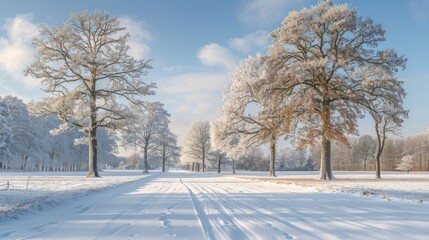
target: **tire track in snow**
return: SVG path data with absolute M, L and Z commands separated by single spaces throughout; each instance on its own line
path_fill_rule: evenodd
M 128 224 L 128 223 L 113 227 L 113 223 L 118 219 L 131 213 L 142 212 L 143 212 L 145 208 L 144 206 L 155 196 L 153 195 L 149 195 L 145 198 L 144 198 L 138 202 L 135 206 L 119 213 L 117 215 L 110 219 L 109 223 L 108 223 L 106 228 L 100 230 L 99 234 L 96 235 L 100 236 L 94 239 L 103 239 L 106 234 L 111 235 L 118 233 L 131 228 L 134 227 L 134 224 Z M 161 186 L 157 187 L 158 191 L 162 192 L 169 188 L 170 184 L 166 183 Z M 144 188 L 146 185 L 139 188 L 140 189 Z
M 261 201 L 270 201 L 269 198 L 273 198 L 278 199 L 284 201 L 285 199 L 273 194 L 273 189 L 278 193 L 285 193 L 284 189 L 279 191 L 278 192 L 278 188 L 276 183 L 267 182 L 263 182 L 256 180 L 238 177 L 233 177 L 236 178 L 244 179 L 247 181 L 259 184 L 258 185 L 258 188 L 252 187 L 244 187 L 250 185 L 248 184 L 242 185 L 234 187 L 236 190 L 239 189 L 242 191 L 256 194 L 267 193 L 267 197 L 257 196 L 259 195 L 253 196 L 256 198 L 261 199 Z M 375 235 L 377 231 L 380 238 L 388 236 L 390 240 L 398 240 L 405 239 L 407 236 L 399 236 L 396 234 L 392 234 L 391 230 L 380 227 L 370 223 L 366 223 L 362 221 L 358 222 L 347 220 L 343 213 L 339 213 L 341 214 L 336 216 L 331 216 L 331 220 L 337 219 L 337 222 L 340 222 L 348 227 L 353 227 L 358 230 L 364 228 L 372 228 Z M 316 202 L 312 207 L 307 204 L 298 202 L 294 202 L 292 206 L 288 208 L 295 210 L 300 209 L 305 209 L 312 208 L 312 211 L 316 211 L 322 207 Z M 322 194 L 324 199 L 327 199 L 331 201 L 338 201 L 338 196 L 335 194 L 331 194 L 321 193 L 317 192 L 317 194 Z M 351 198 L 355 198 L 359 200 L 367 200 L 372 201 L 375 199 L 362 199 L 361 197 L 352 195 L 346 195 L 346 197 Z M 347 236 L 336 233 L 336 236 L 340 236 L 340 239 L 346 239 Z M 263 212 L 268 212 L 269 215 L 272 215 L 272 212 L 266 209 L 262 209 Z M 219 186 L 219 188 L 224 188 L 226 191 L 229 188 L 225 186 Z M 271 185 L 276 184 L 270 188 L 267 188 L 267 185 Z M 309 223 L 303 219 L 299 219 L 305 222 Z M 252 186 L 256 186 L 253 183 Z
M 206 239 L 207 240 L 214 240 L 216 239 L 212 231 L 210 226 L 209 225 L 208 226 L 209 220 L 202 207 L 198 200 L 191 189 L 182 181 L 182 178 L 180 178 L 180 182 L 185 186 L 189 193 L 196 213 Z
M 211 197 L 204 192 L 199 188 L 195 187 L 194 183 L 190 183 L 190 187 L 198 189 L 198 194 L 204 195 L 198 197 L 205 205 L 204 210 L 210 215 L 209 218 L 211 222 L 221 235 L 220 237 L 226 238 L 231 237 L 234 239 L 250 239 L 235 223 L 236 222 L 233 218 L 236 214 L 231 212 L 230 210 L 218 202 L 213 200 L 213 199 L 217 197 Z
M 284 201 L 285 199 L 274 195 L 272 189 L 268 190 L 260 186 L 244 187 L 241 185 L 234 185 L 234 189 L 222 184 L 207 184 L 204 190 L 209 191 L 215 195 L 219 195 L 223 197 L 218 197 L 218 201 L 223 203 L 221 205 L 225 205 L 249 215 L 249 211 L 256 218 L 263 216 L 274 222 L 272 223 L 268 223 L 264 225 L 283 234 L 286 239 L 295 239 L 304 237 L 304 239 L 320 239 L 319 237 L 309 234 L 304 230 L 297 226 L 286 221 L 278 215 L 280 213 L 269 210 L 264 205 L 273 206 L 277 203 L 269 203 L 271 202 L 270 198 L 275 198 Z M 237 199 L 230 196 L 236 194 L 238 189 L 240 193 L 244 194 L 255 193 L 252 196 L 253 199 L 258 199 L 256 203 L 263 203 L 263 207 L 256 205 L 247 201 L 246 198 Z M 285 227 L 293 233 L 287 233 L 280 230 L 281 229 L 285 229 Z M 269 195 L 260 196 L 261 193 L 266 193 Z M 254 231 L 254 227 L 249 229 Z M 279 193 L 284 193 L 284 191 L 280 191 Z M 247 225 L 245 225 L 246 229 Z
M 210 186 L 208 183 L 206 188 L 210 189 L 217 194 L 224 196 L 218 200 L 224 203 L 221 205 L 230 205 L 231 208 L 239 209 L 245 213 L 247 210 L 247 214 L 252 211 L 253 211 L 251 215 L 262 219 L 259 221 L 263 222 L 264 220 L 261 216 L 271 220 L 272 222 L 265 225 L 275 230 L 282 231 L 279 229 L 289 229 L 290 233 L 286 233 L 285 238 L 288 239 L 321 239 L 320 237 L 308 233 L 308 232 L 301 228 L 285 221 L 278 214 L 280 213 L 270 210 L 265 207 L 256 206 L 249 202 L 244 199 L 237 200 L 233 198 L 228 195 L 228 191 L 234 190 L 222 184 L 219 184 L 215 186 Z M 254 198 L 261 199 L 255 202 L 261 203 L 259 202 L 267 203 L 267 205 L 271 205 L 268 198 L 256 195 L 251 197 Z M 257 187 L 253 186 L 252 188 L 253 193 L 259 193 L 266 191 L 261 185 Z M 294 203 L 294 207 L 300 206 L 304 209 L 310 206 L 298 203 Z M 341 239 L 347 239 L 347 236 L 342 235 L 337 233 L 336 235 Z M 254 226 L 254 228 L 249 228 L 250 231 L 254 231 L 259 226 Z M 281 200 L 286 200 L 276 196 L 270 196 Z M 237 187 L 243 189 L 241 190 L 246 190 L 247 187 Z M 221 193 L 222 190 L 227 193 Z M 232 194 L 236 194 L 235 190 Z M 262 236 L 257 234 L 256 236 Z M 246 229 L 248 227 L 245 225 Z
M 245 205 L 242 201 L 238 201 L 225 194 L 213 189 L 214 187 L 209 184 L 206 184 L 192 183 L 192 186 L 196 188 L 212 202 L 216 208 L 220 208 L 225 210 L 225 213 L 223 217 L 230 215 L 234 217 L 232 221 L 246 232 L 243 236 L 249 236 L 242 239 L 257 239 L 263 236 L 270 236 L 276 239 L 293 239 L 297 238 L 292 236 L 288 233 L 279 229 L 285 227 L 277 225 L 286 225 L 290 229 L 294 229 L 293 233 L 299 234 L 300 237 L 309 235 L 304 232 L 304 231 L 277 218 L 271 216 L 275 214 L 274 212 L 267 214 L 254 209 L 258 206 L 249 205 Z M 267 219 L 263 219 L 268 217 L 272 221 L 267 223 Z M 312 239 L 317 239 L 313 236 L 311 236 Z

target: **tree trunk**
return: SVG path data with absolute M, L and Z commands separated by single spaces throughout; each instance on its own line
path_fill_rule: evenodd
M 272 139 L 270 146 L 270 170 L 269 168 L 270 173 L 270 177 L 276 177 L 275 170 L 275 160 L 276 144 L 276 140 L 274 135 L 273 134 Z
M 93 78 L 90 84 L 91 84 L 91 93 L 89 106 L 90 110 L 90 118 L 88 130 L 89 144 L 89 156 L 88 173 L 88 177 L 99 177 L 97 166 L 97 153 L 98 149 L 97 142 L 97 128 L 96 95 L 96 83 L 95 78 Z
M 376 178 L 379 179 L 381 178 L 380 161 L 381 153 L 379 152 L 378 152 L 376 157 L 376 161 L 375 165 L 376 163 L 375 170 L 376 174 Z
M 331 147 L 330 136 L 329 130 L 331 126 L 331 112 L 329 100 L 328 89 L 327 85 L 322 85 L 323 103 L 323 107 L 322 112 L 320 115 L 322 127 L 322 140 L 321 153 L 320 172 L 319 179 L 324 180 L 330 180 L 335 179 L 332 172 L 331 167 Z
M 383 151 L 385 139 L 385 133 L 383 133 L 383 139 L 379 130 L 379 125 L 377 121 L 375 122 L 375 126 L 377 141 L 377 147 L 376 152 L 375 167 L 376 179 L 381 179 L 381 172 L 380 159 Z
M 425 171 L 429 170 L 428 169 L 428 162 L 426 152 L 425 154 Z
M 203 149 L 202 160 L 202 172 L 205 172 L 205 152 Z
M 322 136 L 322 137 L 321 158 L 319 179 L 324 180 L 330 180 L 335 179 L 332 173 L 330 164 L 331 156 L 331 149 L 330 151 L 331 146 L 331 142 L 324 136 Z
M 325 107 L 324 116 L 322 116 L 322 140 L 321 153 L 320 172 L 319 179 L 324 180 L 330 180 L 335 179 L 332 172 L 331 167 L 331 143 L 329 139 L 327 138 L 329 127 L 330 129 L 330 111 L 326 109 L 330 106 L 326 106 L 328 107 Z
M 365 157 L 364 162 L 364 171 L 368 170 L 367 169 L 367 160 Z
M 218 163 L 218 167 L 217 172 L 220 173 L 221 173 L 221 162 L 222 158 L 220 157 L 219 156 Z
M 99 177 L 97 166 L 97 148 L 98 150 L 97 143 L 97 128 L 95 127 L 91 127 L 90 125 L 89 138 L 89 157 L 88 172 L 88 176 L 86 177 Z
M 232 159 L 232 174 L 236 174 L 235 163 L 235 159 Z
M 144 147 L 144 166 L 143 173 L 146 174 L 148 173 L 148 163 L 147 159 L 148 153 L 148 143 L 146 143 Z
M 163 148 L 162 163 L 162 171 L 165 172 L 165 167 L 166 159 L 165 148 Z

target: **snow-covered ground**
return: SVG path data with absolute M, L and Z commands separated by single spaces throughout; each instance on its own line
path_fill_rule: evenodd
M 265 182 L 264 173 L 250 173 L 241 172 L 238 177 L 227 174 L 205 173 L 172 172 L 163 174 L 153 174 L 148 177 L 101 191 L 92 193 L 87 196 L 65 202 L 54 207 L 46 207 L 41 211 L 32 211 L 18 217 L 0 220 L 0 239 L 127 239 L 133 237 L 137 239 L 426 239 L 429 234 L 429 203 L 405 200 L 399 198 L 392 201 L 351 194 L 340 194 L 330 191 L 319 191 L 318 187 L 324 184 L 333 186 L 340 185 L 345 181 L 359 183 L 358 176 L 367 174 L 344 173 L 344 177 L 351 180 L 341 180 L 343 174 L 337 174 L 337 180 L 329 183 L 317 181 L 318 186 L 310 187 L 315 175 L 302 173 L 276 178 L 276 182 L 288 178 L 304 182 L 309 184 L 280 184 L 273 182 Z M 389 180 L 408 178 L 396 175 Z M 422 174 L 422 182 L 426 181 L 428 175 Z M 366 186 L 367 179 L 359 184 Z M 343 184 L 353 189 L 353 184 Z M 378 189 L 385 185 L 373 186 Z
M 79 197 L 87 195 L 92 192 L 100 191 L 106 188 L 116 186 L 116 185 L 140 179 L 144 176 L 141 171 L 101 171 L 102 178 L 86 178 L 86 172 L 0 172 L 0 220 L 7 218 L 16 217 L 29 211 L 41 210 L 48 205 L 57 205 L 70 199 L 78 199 Z
M 419 203 L 429 203 L 429 172 L 413 172 L 409 173 L 399 172 L 382 172 L 382 179 L 375 179 L 374 172 L 334 172 L 336 179 L 333 181 L 323 181 L 317 180 L 318 172 L 280 171 L 276 172 L 277 178 L 267 177 L 267 172 L 257 172 L 241 171 L 236 175 L 248 179 L 281 184 L 300 186 L 304 192 L 349 193 L 363 196 L 383 199 L 388 201 L 401 200 L 408 200 Z

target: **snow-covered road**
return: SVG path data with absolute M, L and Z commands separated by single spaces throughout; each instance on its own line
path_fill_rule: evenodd
M 177 172 L 154 175 L 141 180 L 126 184 L 51 208 L 47 208 L 40 212 L 22 216 L 17 219 L 11 219 L 0 223 L 0 239 L 125 239 L 133 237 L 137 239 L 426 239 L 429 235 L 429 205 L 403 201 L 387 201 L 372 199 L 346 194 L 302 192 L 300 187 L 295 186 L 253 181 L 223 175 Z

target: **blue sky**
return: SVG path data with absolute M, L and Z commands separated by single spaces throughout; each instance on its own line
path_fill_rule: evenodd
M 296 10 L 318 3 L 313 0 L 216 0 L 208 1 L 196 0 L 110 1 L 42 1 L 15 1 L 1 4 L 0 14 L 0 95 L 17 95 L 27 101 L 45 96 L 36 80 L 24 78 L 22 71 L 31 61 L 32 54 L 31 39 L 36 32 L 36 25 L 40 23 L 51 25 L 61 25 L 72 12 L 84 10 L 108 11 L 112 15 L 120 17 L 121 22 L 131 31 L 132 37 L 131 45 L 134 56 L 152 59 L 153 70 L 148 73 L 147 81 L 158 83 L 158 95 L 150 99 L 163 101 L 168 111 L 172 114 L 172 129 L 181 139 L 193 120 L 210 120 L 215 118 L 222 103 L 222 91 L 229 82 L 228 73 L 243 57 L 260 52 L 265 52 L 270 42 L 266 35 L 271 31 L 280 26 L 281 21 L 292 10 Z M 424 131 L 429 127 L 429 39 L 429 0 L 350 0 L 334 2 L 339 3 L 346 2 L 357 8 L 359 15 L 372 18 L 377 23 L 382 23 L 386 31 L 387 40 L 381 47 L 392 47 L 408 58 L 407 69 L 399 74 L 400 79 L 404 81 L 407 94 L 405 102 L 406 108 L 411 110 L 409 119 L 405 123 L 402 131 L 405 136 Z M 360 121 L 360 134 L 372 133 L 372 123 L 368 118 Z

